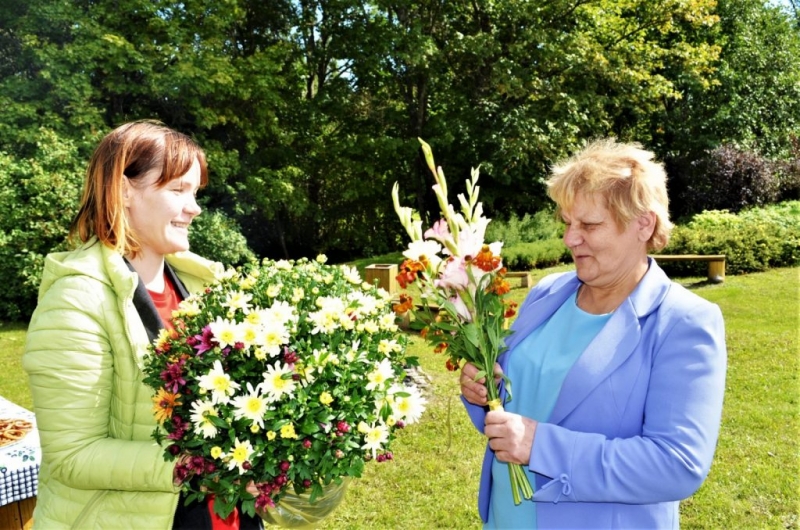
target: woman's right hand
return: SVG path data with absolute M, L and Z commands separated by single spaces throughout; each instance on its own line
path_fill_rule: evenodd
M 461 370 L 460 382 L 462 394 L 467 401 L 475 405 L 482 406 L 486 406 L 488 402 L 485 384 L 485 378 L 481 378 L 476 381 L 475 378 L 479 371 L 477 367 L 471 363 L 466 363 Z M 499 364 L 494 365 L 495 385 L 498 381 L 502 374 L 502 370 Z

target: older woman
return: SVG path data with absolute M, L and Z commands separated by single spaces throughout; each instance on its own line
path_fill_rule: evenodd
M 462 394 L 471 419 L 489 439 L 480 487 L 479 509 L 486 528 L 679 528 L 678 502 L 696 491 L 709 471 L 718 435 L 725 383 L 726 351 L 723 319 L 719 308 L 669 280 L 647 252 L 665 247 L 670 231 L 665 170 L 641 146 L 600 139 L 553 169 L 547 187 L 566 226 L 564 241 L 573 256 L 576 271 L 547 276 L 527 295 L 498 368 L 514 383 L 513 399 L 505 403 L 505 411 L 487 411 L 485 386 L 475 381 L 476 367 L 466 364 L 461 375 Z M 535 490 L 532 500 L 513 504 L 506 461 L 523 465 Z

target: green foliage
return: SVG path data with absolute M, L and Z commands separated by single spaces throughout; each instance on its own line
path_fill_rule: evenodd
M 540 268 L 549 267 L 570 260 L 570 252 L 561 239 L 550 239 L 528 243 L 521 243 L 511 247 L 505 248 L 502 254 L 505 266 L 510 270 L 529 270 L 533 268 Z
M 0 292 L 0 318 L 10 320 L 27 319 L 35 304 L 45 255 L 52 251 L 66 249 L 65 240 L 70 221 L 77 211 L 83 177 L 76 146 L 73 142 L 61 138 L 51 130 L 43 128 L 36 133 L 37 153 L 29 158 L 18 158 L 7 152 L 0 152 L 0 211 L 5 212 L 0 218 L 0 283 L 8 287 Z
M 765 270 L 771 267 L 797 265 L 800 261 L 800 201 L 791 201 L 780 204 L 746 210 L 737 215 L 726 211 L 707 211 L 695 216 L 687 224 L 675 227 L 669 244 L 663 254 L 726 254 L 726 272 L 731 275 Z M 684 274 L 690 272 L 698 273 L 703 264 L 687 263 L 670 263 L 663 266 L 667 271 Z
M 512 212 L 507 220 L 499 219 L 492 219 L 487 228 L 485 238 L 486 242 L 503 241 L 505 247 L 511 247 L 521 243 L 527 243 L 560 238 L 563 234 L 563 223 L 556 219 L 552 207 L 542 209 L 531 215 L 527 213 L 521 218 L 516 214 Z
M 212 179 L 206 193 L 208 209 L 222 209 L 241 226 L 250 247 L 260 257 L 298 257 L 324 252 L 337 261 L 390 252 L 400 247 L 394 232 L 383 229 L 392 217 L 389 189 L 397 180 L 428 225 L 436 208 L 415 138 L 428 138 L 457 180 L 480 162 L 487 215 L 505 219 L 539 210 L 548 203 L 542 181 L 552 163 L 576 149 L 586 138 L 610 135 L 641 141 L 661 156 L 692 160 L 726 142 L 785 161 L 791 136 L 799 134 L 800 38 L 787 13 L 757 0 L 623 0 L 476 3 L 468 0 L 403 2 L 252 0 L 153 2 L 149 0 L 27 0 L 0 9 L 0 146 L 19 160 L 37 156 L 36 140 L 43 125 L 74 145 L 78 158 L 87 160 L 100 132 L 134 118 L 156 118 L 194 137 L 208 151 Z
M 706 84 L 699 84 L 678 76 L 683 98 L 666 101 L 662 110 L 653 114 L 648 129 L 654 132 L 653 143 L 664 156 L 697 160 L 704 153 L 724 143 L 731 143 L 743 149 L 752 149 L 771 159 L 784 159 L 790 155 L 791 140 L 800 130 L 800 51 L 800 33 L 795 19 L 779 3 L 760 0 L 719 0 L 716 11 L 719 16 L 719 24 L 706 26 L 696 36 L 720 46 L 719 59 Z
M 247 241 L 240 231 L 239 226 L 222 211 L 205 211 L 192 222 L 189 238 L 192 251 L 206 258 L 223 263 L 226 267 L 241 265 L 247 262 L 255 260 L 256 256 L 248 246 Z

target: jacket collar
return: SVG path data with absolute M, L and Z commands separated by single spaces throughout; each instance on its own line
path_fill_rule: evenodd
M 647 316 L 658 308 L 668 293 L 671 283 L 666 275 L 651 257 L 649 261 L 648 271 L 631 294 L 617 309 L 603 328 L 572 367 L 563 384 L 549 422 L 558 424 L 582 402 L 592 391 L 630 356 L 640 341 L 641 335 L 640 319 Z M 531 332 L 543 323 L 577 290 L 581 283 L 573 271 L 556 279 L 545 294 L 524 308 L 513 327 L 515 331 L 507 341 L 509 351 Z M 506 370 L 508 355 L 502 359 L 501 365 Z
M 139 279 L 136 286 L 133 297 L 133 303 L 141 319 L 151 343 L 157 339 L 160 332 L 165 326 L 157 309 L 143 282 Z M 183 284 L 169 265 L 165 261 L 165 275 L 171 280 L 177 291 L 182 301 L 190 295 Z M 125 263 L 129 270 L 136 274 L 136 271 L 127 259 L 123 258 Z

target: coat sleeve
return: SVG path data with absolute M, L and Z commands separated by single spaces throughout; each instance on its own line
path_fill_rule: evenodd
M 43 295 L 33 316 L 28 330 L 23 366 L 28 373 L 44 458 L 51 477 L 70 487 L 80 489 L 177 492 L 172 482 L 174 463 L 164 461 L 162 448 L 153 441 L 136 441 L 115 439 L 108 436 L 115 374 L 109 334 L 104 315 L 118 313 L 119 309 L 103 293 L 97 282 L 78 277 L 67 277 L 60 280 Z
M 675 316 L 656 344 L 646 396 L 642 435 L 626 438 L 609 438 L 601 434 L 581 432 L 541 422 L 536 430 L 529 468 L 550 481 L 541 484 L 534 496 L 535 501 L 564 502 L 610 502 L 641 504 L 681 500 L 694 493 L 708 474 L 718 437 L 725 383 L 726 355 L 724 323 L 718 306 L 703 302 Z

